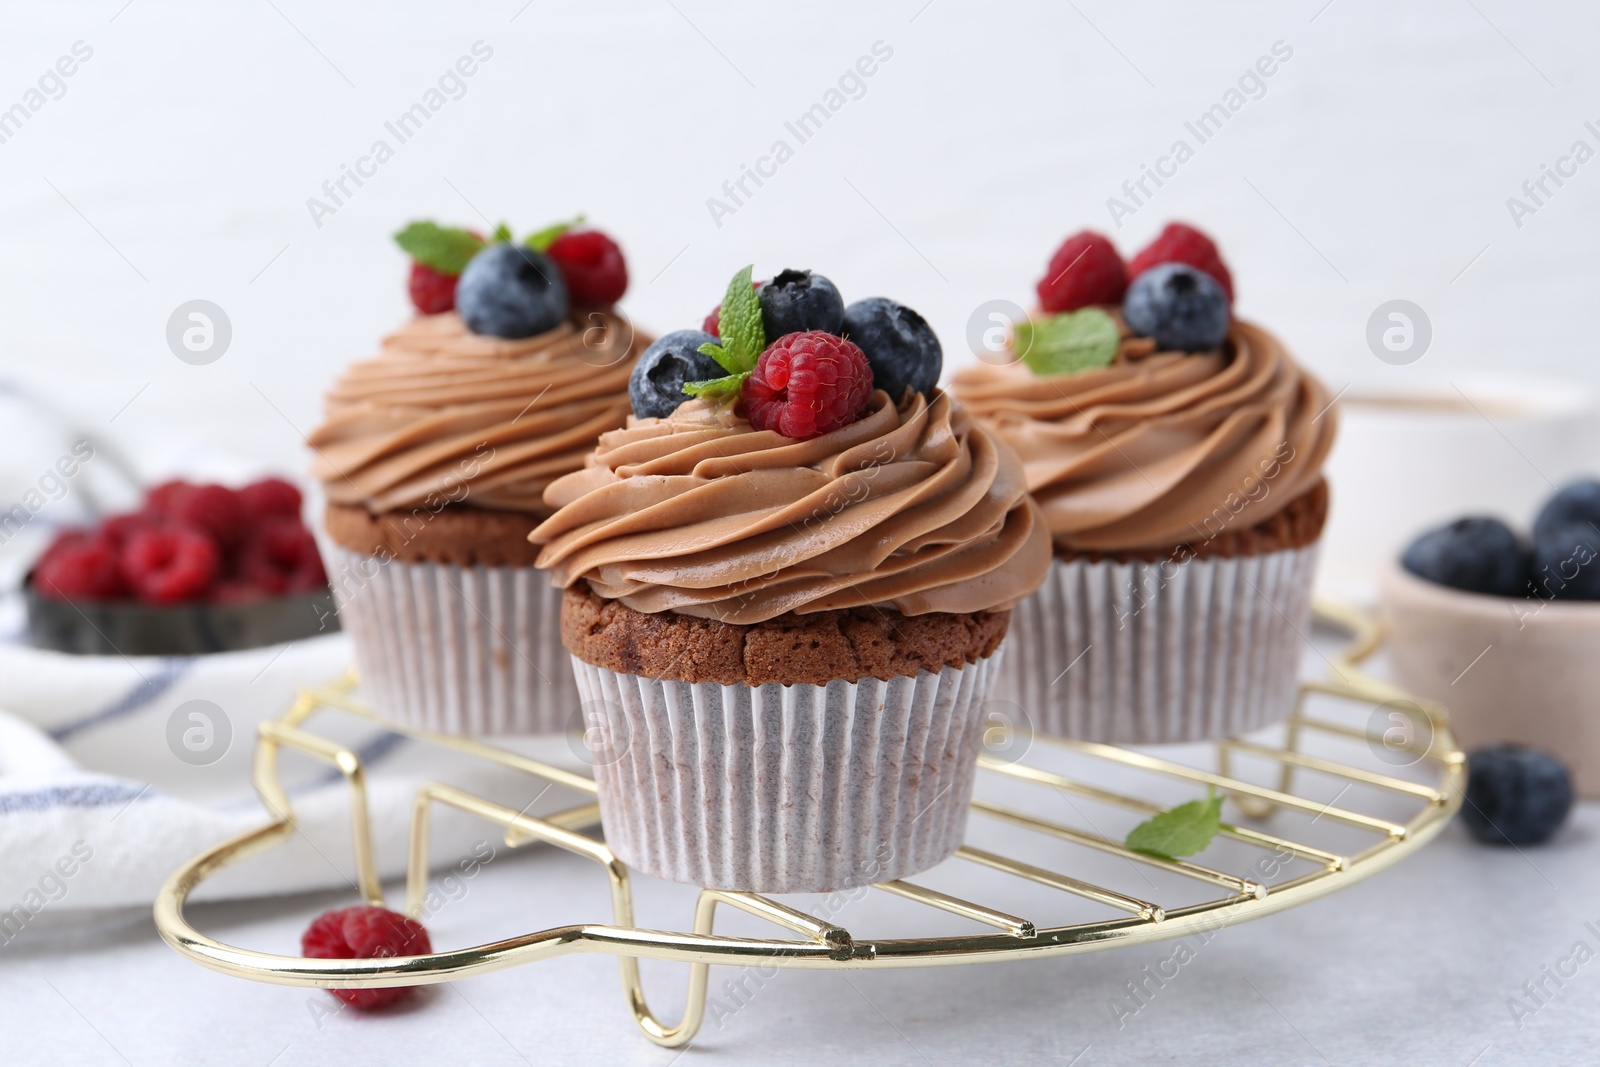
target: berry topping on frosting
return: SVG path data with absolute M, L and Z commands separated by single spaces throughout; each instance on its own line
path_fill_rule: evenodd
M 1129 275 L 1120 255 L 1107 237 L 1085 230 L 1067 237 L 1051 258 L 1046 274 L 1036 285 L 1040 308 L 1049 313 L 1066 312 L 1093 305 L 1114 305 L 1121 302 L 1127 288 Z
M 628 285 L 627 269 L 621 249 L 610 237 L 599 230 L 565 231 L 550 243 L 547 253 L 559 268 L 566 282 L 573 303 L 580 305 L 607 306 L 616 303 L 622 296 Z
M 898 402 L 907 388 L 927 395 L 934 389 L 942 370 L 942 347 L 932 328 L 916 311 L 887 298 L 871 297 L 852 304 L 844 311 L 843 334 L 860 348 L 873 372 L 874 387 L 886 391 L 891 399 Z
M 818 329 L 779 336 L 760 356 L 754 371 L 743 384 L 743 403 L 750 422 L 757 430 L 774 430 L 792 439 L 809 439 L 850 425 L 865 411 L 873 392 L 873 371 L 861 349 L 853 342 Z
M 1130 286 L 1123 307 L 1124 318 L 1129 328 L 1141 335 L 1152 337 L 1162 350 L 1205 351 L 1220 345 L 1226 337 L 1229 323 L 1228 298 L 1221 285 L 1208 274 L 1185 263 L 1168 262 L 1159 264 L 1138 275 Z
M 301 950 L 305 956 L 316 959 L 382 959 L 429 954 L 433 950 L 425 928 L 414 920 L 381 907 L 365 905 L 325 913 L 318 917 L 302 935 Z M 404 999 L 415 987 L 376 988 L 330 989 L 329 993 L 345 1003 L 361 1009 L 381 1008 Z
M 568 291 L 561 272 L 548 256 L 531 248 L 506 242 L 494 243 L 472 258 L 462 273 L 456 292 L 457 309 L 468 328 L 477 333 L 515 339 L 533 336 L 554 328 L 566 318 L 569 308 Z
M 767 338 L 777 338 L 789 333 L 818 330 L 838 335 L 844 320 L 844 304 L 838 290 L 828 278 L 807 270 L 788 269 L 781 272 L 758 291 L 762 324 Z
M 687 384 L 717 377 L 723 368 L 702 349 L 715 344 L 716 338 L 710 333 L 694 330 L 684 330 L 667 334 L 648 347 L 632 371 L 629 382 L 629 397 L 635 417 L 644 418 L 665 418 L 689 397 L 685 390 Z
M 487 243 L 482 236 L 466 229 L 440 226 L 430 221 L 414 221 L 394 236 L 396 243 L 413 259 L 408 288 L 413 305 L 423 314 L 439 314 L 453 309 L 458 278 L 468 263 Z
M 1230 307 L 1234 298 L 1234 290 L 1230 271 L 1224 263 L 1214 242 L 1202 232 L 1186 224 L 1176 222 L 1168 224 L 1154 241 L 1135 256 L 1128 266 L 1128 275 L 1134 278 L 1160 263 L 1185 263 L 1207 274 L 1221 286 Z

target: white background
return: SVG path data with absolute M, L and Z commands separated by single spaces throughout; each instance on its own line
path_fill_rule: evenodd
M 1084 226 L 1111 231 L 1129 255 L 1175 216 L 1210 230 L 1234 269 L 1241 313 L 1270 325 L 1331 384 L 1397 386 L 1480 370 L 1549 373 L 1600 386 L 1591 346 L 1600 161 L 1586 166 L 1518 228 L 1505 201 L 1571 147 L 1600 112 L 1592 54 L 1600 8 L 1496 1 L 1167 3 L 749 2 L 311 4 L 303 0 L 175 2 L 8 4 L 0 38 L 0 109 L 11 104 L 80 39 L 94 55 L 0 151 L 0 308 L 4 324 L 0 371 L 120 444 L 151 477 L 200 458 L 298 472 L 325 385 L 405 316 L 404 263 L 388 235 L 414 216 L 479 226 L 506 218 L 523 232 L 582 210 L 625 245 L 634 280 L 624 306 L 655 332 L 696 325 L 738 266 L 818 268 L 850 298 L 888 294 L 923 311 L 944 337 L 948 366 L 965 358 L 968 315 L 994 297 L 1030 305 L 1033 284 L 1060 238 Z M 1095 1040 L 1105 1062 L 1242 1054 L 1249 1063 L 1381 1062 L 1391 1041 L 1410 1063 L 1572 1062 L 1594 999 L 1581 983 L 1522 1033 L 1507 1022 L 1503 999 L 1567 950 L 1588 913 L 1505 854 L 1470 849 L 1456 830 L 1440 850 L 1336 903 L 1238 932 L 1172 1000 L 1172 1014 L 1119 1046 L 1096 1001 L 1137 967 L 1111 956 L 989 971 L 889 976 L 866 988 L 881 1009 L 818 976 L 798 976 L 709 1046 L 735 1062 L 757 1049 L 772 1057 L 841 1026 L 857 1040 L 827 1045 L 827 1058 L 938 1064 L 987 1057 L 1065 1063 Z M 310 1028 L 303 996 L 207 976 L 158 947 L 142 926 L 94 954 L 95 935 L 0 962 L 16 981 L 0 1013 L 28 1063 L 150 1062 L 263 1063 L 291 1038 L 311 1062 L 355 1063 L 385 1040 L 479 1063 L 579 1057 L 558 1035 L 601 1026 L 601 1048 L 643 1064 L 670 1062 L 627 1032 L 609 967 L 594 961 L 477 980 L 473 997 L 497 1023 L 446 999 L 390 1030 L 349 1024 L 329 1041 Z M 1294 55 L 1150 202 L 1114 231 L 1105 203 L 1280 40 Z M 494 56 L 395 158 L 318 228 L 305 205 L 480 39 Z M 717 227 L 705 205 L 880 40 L 894 55 L 748 203 Z M 1377 361 L 1363 337 L 1372 309 L 1393 297 L 1416 301 L 1433 321 L 1433 348 L 1408 368 Z M 180 363 L 164 341 L 171 310 L 194 297 L 219 303 L 233 322 L 231 349 L 209 367 Z M 300 928 L 303 909 L 294 904 L 259 918 L 278 940 Z M 1553 863 L 1592 866 L 1592 818 L 1568 847 Z M 181 999 L 155 1011 L 142 1001 L 154 979 Z M 1272 1012 L 1236 982 L 1240 974 L 1268 981 Z M 918 1038 L 914 1051 L 881 1024 L 884 1012 Z M 50 978 L 79 1006 L 70 1010 L 35 978 Z M 1091 998 L 1053 1021 L 1056 999 Z M 1338 933 L 1372 923 L 1360 948 Z
M 4 374 L 30 382 L 125 444 L 148 470 L 172 463 L 173 438 L 298 472 L 325 384 L 405 316 L 404 262 L 388 235 L 413 216 L 475 225 L 505 218 L 524 231 L 582 210 L 625 245 L 634 281 L 624 306 L 656 332 L 697 324 L 739 265 L 815 267 L 833 277 L 847 298 L 889 294 L 923 311 L 943 335 L 949 364 L 968 357 L 964 326 L 976 305 L 998 296 L 1031 305 L 1034 283 L 1059 239 L 1084 225 L 1112 231 L 1106 203 L 1280 39 L 1294 55 L 1152 200 L 1113 232 L 1129 255 L 1175 216 L 1209 229 L 1234 267 L 1241 313 L 1269 324 L 1337 390 L 1352 381 L 1394 383 L 1478 368 L 1551 371 L 1600 384 L 1589 341 L 1600 161 L 1585 167 L 1518 229 L 1505 201 L 1571 146 L 1600 115 L 1590 59 L 1600 8 L 1457 0 L 1392 4 L 1317 0 L 1225 5 L 958 2 L 719 4 L 696 0 L 570 5 L 551 2 L 343 4 L 250 0 L 226 4 L 111 1 L 11 6 L 0 41 L 0 107 L 11 104 L 78 39 L 95 54 L 0 152 L 0 304 L 5 316 Z M 315 227 L 306 204 L 479 39 L 494 56 L 339 212 Z M 894 56 L 737 214 L 716 227 L 706 204 L 880 40 Z M 1417 365 L 1391 369 L 1366 348 L 1365 321 L 1379 303 L 1400 296 L 1422 305 L 1434 323 L 1434 346 Z M 163 339 L 169 313 L 193 297 L 219 303 L 233 320 L 233 346 L 217 364 L 194 368 L 175 359 Z

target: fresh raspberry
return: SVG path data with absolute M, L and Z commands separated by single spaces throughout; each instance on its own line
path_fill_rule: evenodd
M 179 523 L 197 528 L 209 534 L 219 547 L 226 549 L 242 541 L 249 529 L 249 517 L 239 495 L 230 488 L 215 484 L 193 486 L 189 491 L 178 495 L 168 516 Z
M 237 491 L 248 519 L 256 521 L 271 515 L 299 518 L 302 510 L 302 494 L 297 487 L 281 478 L 269 477 L 247 485 Z
M 873 373 L 861 349 L 853 342 L 819 330 L 788 334 L 777 339 L 762 353 L 752 374 L 743 385 L 742 396 L 748 419 L 757 430 L 774 430 L 790 438 L 807 439 L 850 425 L 863 413 L 873 393 Z
M 1102 235 L 1086 230 L 1067 237 L 1051 258 L 1046 274 L 1037 284 L 1036 288 L 1041 308 L 1046 312 L 1054 314 L 1093 305 L 1120 304 L 1128 284 L 1129 274 L 1112 242 Z
M 111 516 L 103 520 L 96 532 L 96 538 L 119 550 L 135 532 L 149 528 L 151 524 L 150 516 L 140 513 L 133 513 Z
M 720 339 L 720 314 L 722 306 L 720 302 L 708 315 L 703 322 L 702 330 Z M 759 291 L 766 281 L 766 279 L 752 281 L 753 289 Z
M 567 286 L 572 303 L 580 305 L 612 305 L 621 298 L 628 285 L 626 264 L 620 247 L 609 237 L 596 229 L 564 232 L 550 244 L 546 253 L 557 265 Z
M 301 950 L 304 956 L 316 959 L 384 959 L 432 953 L 431 942 L 424 927 L 416 921 L 381 907 L 364 905 L 325 913 L 318 917 L 302 935 Z M 331 994 L 345 1003 L 366 1010 L 384 1007 L 404 999 L 415 987 L 329 989 Z
M 112 600 L 126 597 L 129 592 L 115 546 L 75 530 L 73 539 L 59 538 L 40 560 L 34 571 L 34 586 L 41 595 L 62 599 Z
M 154 516 L 162 518 L 174 518 L 176 514 L 175 510 L 179 500 L 193 490 L 194 485 L 186 480 L 176 479 L 153 486 L 146 494 L 145 511 Z
M 236 577 L 271 594 L 311 592 L 327 588 L 327 578 L 314 537 L 297 518 L 269 515 L 251 535 L 238 554 Z
M 1202 232 L 1186 224 L 1175 222 L 1167 225 L 1158 237 L 1135 256 L 1128 266 L 1128 277 L 1136 277 L 1152 267 L 1164 262 L 1185 263 L 1209 275 L 1220 284 L 1231 306 L 1234 296 L 1231 273 L 1223 261 L 1214 242 Z
M 413 261 L 408 282 L 408 294 L 415 308 L 422 314 L 440 314 L 454 309 L 456 289 L 459 276 L 445 274 L 420 262 Z
M 215 542 L 206 533 L 193 528 L 174 525 L 143 530 L 133 534 L 121 551 L 122 569 L 135 593 L 145 602 L 166 604 L 198 599 L 205 595 L 220 571 L 221 554 Z

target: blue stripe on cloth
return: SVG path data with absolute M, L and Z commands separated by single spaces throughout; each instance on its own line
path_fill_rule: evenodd
M 80 732 L 139 711 L 164 694 L 186 674 L 193 665 L 196 657 L 171 657 L 159 659 L 157 668 L 147 677 L 142 678 L 128 693 L 104 708 L 77 721 L 51 730 L 49 735 L 58 742 L 63 742 Z
M 0 793 L 0 815 L 18 812 L 43 811 L 58 808 L 88 808 L 130 803 L 149 790 L 148 786 L 139 787 L 126 783 L 86 783 L 74 785 L 57 786 L 21 793 Z

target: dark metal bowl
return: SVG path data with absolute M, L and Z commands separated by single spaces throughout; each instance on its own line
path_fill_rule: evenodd
M 35 647 L 84 655 L 189 655 L 250 649 L 336 632 L 340 627 L 331 591 L 289 595 L 236 604 L 195 603 L 157 606 L 121 601 L 68 601 L 42 596 L 34 588 L 30 576 L 24 587 L 30 641 Z

